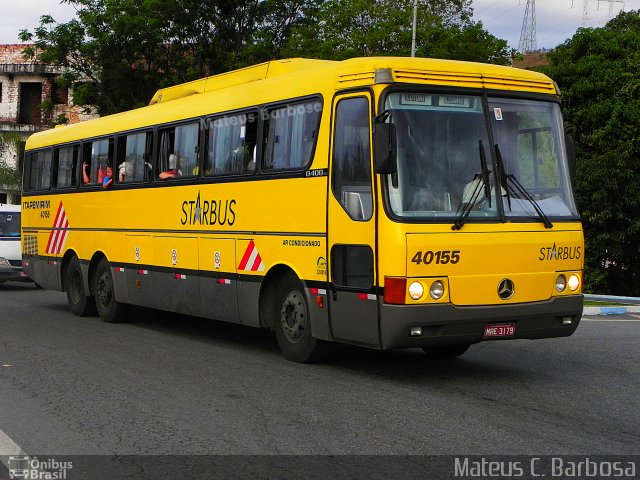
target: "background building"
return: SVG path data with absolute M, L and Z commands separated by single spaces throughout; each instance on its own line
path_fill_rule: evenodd
M 0 133 L 14 133 L 18 141 L 9 143 L 8 147 L 1 154 L 4 165 L 20 168 L 26 139 L 35 132 L 51 128 L 53 123 L 64 116 L 70 124 L 96 117 L 95 111 L 85 106 L 73 106 L 72 101 L 72 91 L 57 84 L 56 80 L 63 72 L 60 67 L 36 63 L 29 63 L 23 56 L 23 49 L 29 45 L 23 44 L 0 45 Z M 17 202 L 17 198 L 12 198 L 6 185 L 0 185 L 0 203 Z

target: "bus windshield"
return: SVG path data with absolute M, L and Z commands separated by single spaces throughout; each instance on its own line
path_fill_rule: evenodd
M 389 119 L 397 127 L 397 172 L 385 178 L 386 192 L 391 213 L 394 217 L 427 221 L 447 221 L 463 212 L 471 219 L 498 219 L 500 215 L 540 219 L 534 202 L 545 215 L 553 217 L 573 217 L 577 215 L 568 178 L 560 112 L 555 103 L 527 100 L 489 99 L 489 112 L 485 111 L 482 96 L 407 92 L 394 92 L 387 96 L 384 108 L 390 112 Z M 513 186 L 516 181 L 526 190 L 525 194 Z M 493 143 L 489 140 L 491 132 Z
M 0 212 L 0 237 L 20 237 L 20 212 Z
M 516 99 L 497 99 L 489 98 L 491 125 L 496 148 L 495 154 L 504 166 L 505 182 L 512 183 L 514 179 L 530 194 L 547 216 L 560 217 L 575 217 L 577 213 L 571 192 L 560 110 L 556 103 Z M 505 216 L 518 217 L 536 216 L 533 204 L 518 193 L 517 189 L 508 188 L 504 185 L 507 192 L 503 199 Z

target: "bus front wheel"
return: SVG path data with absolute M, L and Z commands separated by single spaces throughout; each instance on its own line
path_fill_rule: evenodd
M 125 320 L 126 309 L 126 305 L 120 302 L 115 299 L 113 278 L 109 264 L 103 257 L 100 261 L 96 270 L 94 288 L 96 307 L 99 315 L 102 320 L 108 323 L 117 323 Z
M 312 336 L 308 307 L 302 286 L 298 280 L 291 275 L 287 275 L 280 283 L 276 292 L 276 300 L 273 315 L 273 326 L 280 349 L 286 359 L 297 362 L 308 363 L 320 361 L 325 357 L 328 350 L 328 343 Z
M 83 276 L 79 260 L 74 256 L 69 263 L 66 274 L 66 287 L 68 303 L 70 309 L 73 314 L 79 316 L 88 316 L 95 313 L 95 305 L 94 298 L 88 295 L 84 287 Z
M 428 357 L 434 359 L 439 359 L 454 358 L 459 356 L 465 353 L 469 348 L 471 344 L 460 344 L 458 345 L 453 345 L 434 347 L 424 347 L 423 350 Z

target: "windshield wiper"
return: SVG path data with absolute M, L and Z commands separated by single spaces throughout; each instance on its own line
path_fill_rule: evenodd
M 546 228 L 552 228 L 553 225 L 537 202 L 513 174 L 507 174 L 504 165 L 500 149 L 497 144 L 495 146 L 496 158 L 498 173 L 498 179 L 500 186 L 504 189 L 509 209 L 511 211 L 511 195 L 515 198 L 523 198 L 531 204 Z
M 461 202 L 456 212 L 456 219 L 452 229 L 455 230 L 460 230 L 464 224 L 466 220 L 478 201 L 481 192 L 484 190 L 484 195 L 488 202 L 488 206 L 491 207 L 491 191 L 489 182 L 491 170 L 488 170 L 486 156 L 482 140 L 479 140 L 479 155 L 481 167 L 481 172 L 475 174 L 472 182 L 475 182 L 473 190 L 469 198 L 468 202 Z

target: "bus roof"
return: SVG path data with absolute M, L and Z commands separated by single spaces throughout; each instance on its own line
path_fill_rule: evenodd
M 301 58 L 276 60 L 158 90 L 152 98 L 148 106 L 34 134 L 27 141 L 26 150 L 124 131 L 272 102 L 289 98 L 356 87 L 363 87 L 379 84 L 405 83 L 517 91 L 556 95 L 557 91 L 553 82 L 541 73 L 504 66 L 449 60 L 401 57 L 363 57 L 339 61 L 318 60 Z

